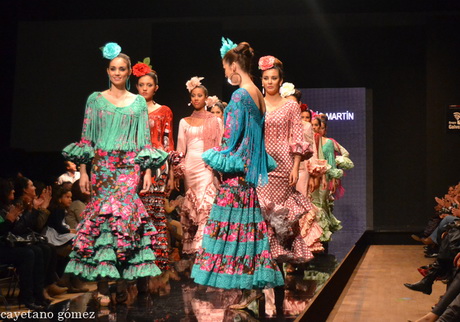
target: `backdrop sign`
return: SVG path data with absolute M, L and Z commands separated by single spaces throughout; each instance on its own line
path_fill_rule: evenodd
M 342 182 L 346 191 L 344 197 L 334 203 L 334 215 L 342 221 L 343 231 L 338 234 L 355 232 L 360 236 L 366 228 L 366 201 L 372 199 L 372 195 L 367 186 L 367 169 L 369 160 L 367 160 L 366 129 L 366 123 L 368 116 L 366 112 L 367 106 L 367 92 L 365 88 L 316 88 L 310 89 L 302 88 L 302 102 L 307 104 L 313 111 L 326 114 L 329 120 L 328 125 L 328 136 L 338 141 L 350 154 L 350 158 L 354 163 L 355 167 L 347 172 Z M 339 236 L 335 235 L 332 239 L 337 240 Z M 346 238 L 351 236 L 346 234 Z
M 460 134 L 460 105 L 450 105 L 447 107 L 446 114 L 446 129 L 447 133 L 453 133 Z

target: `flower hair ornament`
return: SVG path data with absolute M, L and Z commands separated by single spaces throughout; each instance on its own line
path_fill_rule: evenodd
M 263 71 L 270 69 L 274 67 L 275 59 L 275 57 L 273 56 L 264 56 L 260 58 L 258 64 L 258 68 Z
M 309 108 L 307 104 L 303 103 L 302 104 L 301 103 L 299 107 L 301 111 L 301 112 L 305 112 L 309 110 Z
M 219 98 L 218 97 L 214 95 L 215 96 L 209 96 L 206 100 L 206 106 L 210 108 L 212 108 L 219 100 Z
M 284 82 L 280 88 L 280 95 L 284 98 L 285 98 L 294 94 L 295 92 L 295 88 L 294 84 L 287 82 Z
M 121 48 L 118 44 L 113 42 L 109 42 L 99 49 L 102 49 L 103 57 L 107 59 L 112 60 L 118 56 L 121 52 Z
M 229 38 L 225 39 L 226 38 L 222 37 L 222 45 L 220 49 L 221 57 L 222 58 L 224 58 L 225 54 L 229 51 L 237 47 L 237 44 L 233 43 Z
M 200 77 L 194 76 L 196 77 L 193 77 L 189 80 L 186 83 L 186 87 L 189 92 L 190 92 L 196 87 L 201 85 L 201 80 L 205 79 L 203 78 L 205 77 Z
M 152 72 L 152 67 L 150 64 L 150 59 L 151 58 L 147 57 L 145 58 L 144 58 L 143 62 L 139 62 L 134 65 L 133 68 L 133 74 L 137 77 L 141 77 L 151 72 Z

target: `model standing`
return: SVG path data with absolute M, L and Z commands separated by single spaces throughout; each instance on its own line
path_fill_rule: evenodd
M 182 119 L 179 124 L 179 132 L 178 137 L 177 152 L 185 154 L 185 158 L 180 162 L 183 169 L 183 174 L 186 194 L 185 199 L 182 205 L 180 214 L 183 231 L 183 253 L 194 254 L 198 251 L 201 245 L 203 236 L 203 230 L 210 213 L 213 202 L 216 195 L 216 187 L 214 183 L 214 177 L 212 169 L 205 164 L 201 156 L 204 151 L 219 145 L 221 140 L 222 126 L 221 120 L 205 109 L 208 96 L 208 90 L 200 83 L 203 78 L 193 77 L 186 84 L 194 111 L 190 116 Z
M 295 189 L 299 176 L 299 166 L 302 159 L 309 159 L 314 153 L 308 142 L 304 141 L 299 105 L 295 101 L 284 98 L 280 95 L 280 88 L 283 82 L 284 72 L 282 62 L 273 56 L 265 56 L 260 59 L 259 67 L 262 71 L 262 85 L 265 91 L 265 101 L 267 108 L 267 114 L 265 120 L 265 139 L 267 151 L 277 162 L 278 167 L 268 175 L 269 180 L 267 186 L 259 187 L 257 191 L 260 198 L 265 218 L 270 225 L 270 244 L 273 257 L 281 261 L 300 263 L 308 261 L 313 258 L 312 251 L 321 251 L 322 247 L 319 241 L 321 230 L 316 221 L 317 210 L 308 199 Z M 307 238 L 302 238 L 300 231 L 299 220 L 306 215 L 307 221 L 304 217 L 302 230 L 308 234 Z
M 156 232 L 152 221 L 136 192 L 140 179 L 140 168 L 146 169 L 141 192 L 149 191 L 151 183 L 151 167 L 163 163 L 167 155 L 164 151 L 151 149 L 146 100 L 141 96 L 130 93 L 127 89 L 131 72 L 131 65 L 129 57 L 121 52 L 120 46 L 115 43 L 108 43 L 103 48 L 103 56 L 111 61 L 107 69 L 110 88 L 102 92 L 94 92 L 87 100 L 81 141 L 67 146 L 63 151 L 63 155 L 68 159 L 80 165 L 81 176 L 80 185 L 83 193 L 91 193 L 91 199 L 84 212 L 84 220 L 79 224 L 69 263 L 65 271 L 80 276 L 87 280 L 98 281 L 98 297 L 103 305 L 108 305 L 108 278 L 117 280 L 117 302 L 126 302 L 127 294 L 125 280 L 132 280 L 140 277 L 157 275 L 161 272 L 155 264 L 152 237 Z M 86 170 L 86 163 L 92 161 L 91 181 Z
M 133 74 L 138 77 L 136 86 L 138 93 L 144 97 L 147 103 L 151 143 L 152 147 L 164 151 L 168 153 L 174 150 L 173 129 L 173 113 L 169 107 L 155 102 L 153 98 L 158 89 L 158 74 L 150 67 L 150 58 L 145 58 L 144 61 L 133 66 Z M 156 242 L 154 246 L 156 261 L 156 265 L 163 271 L 170 269 L 169 260 L 169 251 L 167 225 L 164 206 L 167 193 L 173 184 L 172 172 L 169 171 L 169 166 L 166 161 L 161 167 L 151 169 L 152 171 L 152 183 L 148 191 L 140 195 L 142 201 L 147 211 L 153 220 L 157 233 L 155 236 Z
M 196 283 L 227 289 L 257 289 L 278 286 L 284 284 L 281 272 L 271 255 L 266 224 L 262 216 L 256 191 L 257 186 L 266 184 L 268 180 L 267 173 L 276 167 L 274 160 L 266 153 L 263 135 L 263 123 L 265 111 L 263 96 L 251 80 L 250 71 L 254 52 L 248 43 L 242 42 L 238 46 L 230 41 L 223 39 L 223 45 L 221 49 L 222 61 L 226 76 L 231 84 L 240 86 L 232 95 L 224 116 L 225 127 L 222 146 L 207 150 L 203 155 L 203 160 L 215 170 L 222 174 L 222 183 L 215 199 L 209 219 L 206 224 L 202 247 L 193 267 L 192 275 Z M 252 292 L 239 307 L 243 307 L 260 295 L 260 292 Z

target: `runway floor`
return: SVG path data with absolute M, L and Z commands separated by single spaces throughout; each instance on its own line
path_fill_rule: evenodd
M 434 283 L 432 295 L 428 295 L 410 290 L 402 284 L 407 283 L 413 283 L 418 281 L 422 278 L 421 274 L 417 271 L 417 267 L 432 263 L 434 259 L 424 258 L 423 246 L 405 245 L 371 245 L 368 249 L 358 265 L 336 304 L 327 321 L 333 322 L 366 321 L 376 322 L 381 321 L 403 322 L 410 320 L 414 321 L 429 312 L 433 306 L 444 292 L 446 285 L 439 281 Z

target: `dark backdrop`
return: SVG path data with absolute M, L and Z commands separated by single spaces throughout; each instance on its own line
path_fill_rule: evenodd
M 256 50 L 256 57 L 271 54 L 280 58 L 285 64 L 286 79 L 301 88 L 364 87 L 373 91 L 373 112 L 374 229 L 403 230 L 420 228 L 432 211 L 434 195 L 444 195 L 448 184 L 460 181 L 460 170 L 458 166 L 460 137 L 446 134 L 443 129 L 444 109 L 449 104 L 460 104 L 460 67 L 458 55 L 460 51 L 460 12 L 457 3 L 445 1 L 391 1 L 375 4 L 370 1 L 296 1 L 294 6 L 284 1 L 225 2 L 221 1 L 170 1 L 166 4 L 138 1 L 129 8 L 127 3 L 118 1 L 83 4 L 79 2 L 36 1 L 32 2 L 4 0 L 2 4 L 1 47 L 1 73 L 2 117 L 1 122 L 2 176 L 20 170 L 32 178 L 48 181 L 63 171 L 58 149 L 79 137 L 85 99 L 92 91 L 106 89 L 105 61 L 101 59 L 97 48 L 108 41 L 118 41 L 135 62 L 149 55 L 160 76 L 160 90 L 156 100 L 173 108 L 177 127 L 178 119 L 190 113 L 184 82 L 193 75 L 205 76 L 204 83 L 212 94 L 228 99 L 232 89 L 225 84 L 219 55 L 220 39 L 222 35 L 237 41 L 248 41 Z

